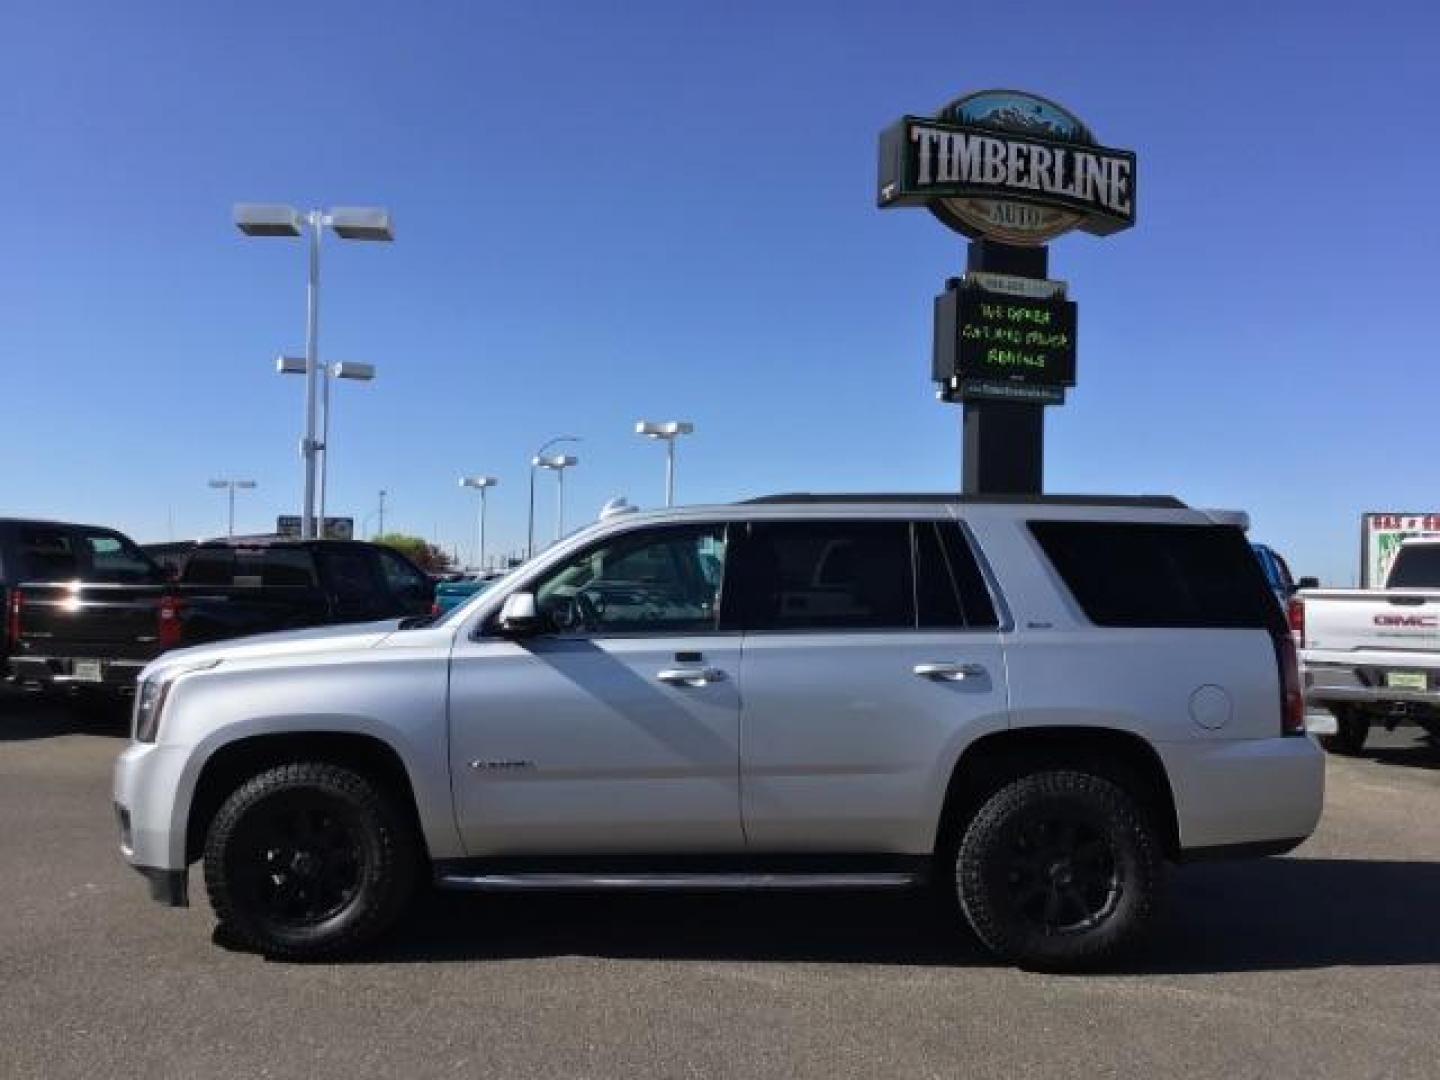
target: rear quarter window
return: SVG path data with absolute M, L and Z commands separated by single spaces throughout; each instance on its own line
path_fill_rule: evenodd
M 16 549 L 18 565 L 13 575 L 17 582 L 30 581 L 38 582 L 77 579 L 83 575 L 81 555 L 75 536 L 66 528 L 47 526 L 21 526 L 18 530 Z
M 1093 624 L 1112 627 L 1255 628 L 1275 629 L 1280 610 L 1242 531 L 1232 526 L 1148 523 L 1031 521 L 1028 528 L 1076 602 Z

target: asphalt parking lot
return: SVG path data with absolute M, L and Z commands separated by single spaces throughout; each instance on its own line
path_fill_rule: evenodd
M 1027 1077 L 1033 1076 L 1436 1077 L 1440 1063 L 1440 750 L 1406 729 L 1379 739 L 1363 759 L 1330 759 L 1326 813 L 1319 833 L 1290 858 L 1183 868 L 1173 874 L 1165 924 L 1148 953 L 1123 972 L 1054 978 L 997 967 L 924 901 L 904 896 L 429 898 L 380 953 L 342 965 L 292 965 L 227 951 L 212 940 L 213 920 L 192 870 L 193 909 L 157 908 L 116 853 L 108 770 L 125 737 L 123 716 L 4 698 L 0 716 L 0 1077 L 706 1076 Z

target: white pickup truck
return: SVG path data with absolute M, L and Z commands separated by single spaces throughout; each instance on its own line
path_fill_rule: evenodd
M 1440 740 L 1440 538 L 1418 538 L 1405 541 L 1393 561 L 1383 589 L 1305 589 L 1290 604 L 1290 623 L 1301 651 L 1307 706 L 1332 714 L 1310 722 L 1310 728 L 1330 751 L 1353 754 L 1361 751 L 1374 722 L 1391 729 L 1403 722 L 1417 723 Z

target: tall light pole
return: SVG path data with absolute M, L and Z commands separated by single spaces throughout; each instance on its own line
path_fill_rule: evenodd
M 470 476 L 460 478 L 460 486 L 478 490 L 480 497 L 477 528 L 477 568 L 483 571 L 485 566 L 485 554 L 486 498 L 488 489 L 498 484 L 497 478 L 486 476 Z
M 529 475 L 529 489 L 526 556 L 527 560 L 533 557 L 534 549 L 534 508 L 535 470 L 544 452 L 551 447 L 564 442 L 577 442 L 582 441 L 579 437 L 571 436 L 558 436 L 547 441 L 540 446 L 532 457 Z
M 384 535 L 385 516 L 387 492 L 382 488 L 379 492 L 379 502 L 378 509 L 365 515 L 361 523 L 360 533 L 362 537 L 368 536 L 373 539 L 377 536 Z M 378 513 L 378 528 L 373 534 L 369 530 L 369 521 L 376 519 Z
M 563 484 L 564 470 L 579 463 L 578 457 L 567 455 L 553 455 L 549 456 L 536 456 L 532 461 L 532 477 L 534 466 L 554 471 L 557 477 L 557 500 L 556 541 L 562 540 L 564 533 L 564 493 Z
M 339 207 L 328 210 L 314 209 L 303 213 L 288 205 L 260 204 L 236 204 L 233 211 L 234 222 L 245 235 L 255 237 L 309 237 L 309 266 L 307 300 L 305 432 L 301 446 L 304 469 L 304 491 L 301 528 L 303 539 L 316 539 L 315 505 L 317 462 L 323 450 L 323 441 L 317 438 L 317 408 L 319 365 L 318 342 L 320 243 L 323 230 L 329 226 L 341 240 L 390 241 L 395 238 L 389 210 L 373 207 Z
M 208 486 L 213 489 L 228 489 L 228 513 L 227 536 L 233 538 L 234 534 L 235 494 L 236 489 L 251 490 L 258 486 L 254 480 L 224 479 L 213 479 L 208 482 Z
M 692 433 L 694 429 L 693 423 L 681 421 L 658 422 L 640 421 L 635 424 L 635 433 L 656 440 L 664 440 L 667 448 L 666 471 L 666 507 L 674 506 L 674 454 L 675 442 L 678 437 Z
M 365 382 L 374 381 L 377 371 L 373 364 L 343 361 L 327 365 L 321 371 L 322 389 L 320 408 L 320 436 L 317 447 L 319 455 L 318 492 L 318 532 L 323 533 L 326 514 L 326 495 L 328 483 L 328 443 L 331 411 L 330 396 L 330 382 L 337 379 Z M 291 357 L 281 355 L 276 362 L 277 373 L 286 374 L 308 374 L 308 364 L 304 357 Z

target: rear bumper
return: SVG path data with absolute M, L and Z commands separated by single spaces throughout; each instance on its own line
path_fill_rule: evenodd
M 134 689 L 139 672 L 150 662 L 146 660 L 107 659 L 86 657 L 12 656 L 8 662 L 7 668 L 10 679 L 17 683 L 46 686 L 106 689 L 121 691 Z M 87 661 L 97 661 L 100 665 L 100 679 L 77 676 L 77 663 L 83 664 Z
M 1324 707 L 1333 704 L 1394 704 L 1427 705 L 1440 708 L 1440 689 L 1419 690 L 1396 688 L 1383 685 L 1385 673 L 1390 670 L 1421 671 L 1427 674 L 1432 687 L 1440 685 L 1440 670 L 1413 667 L 1400 663 L 1385 667 L 1306 661 L 1304 667 L 1306 704 Z
M 1314 832 L 1323 808 L 1326 757 L 1311 737 L 1279 736 L 1269 739 L 1164 743 L 1154 745 L 1166 767 L 1175 801 L 1182 858 L 1204 857 L 1204 849 L 1269 851 L 1290 850 Z

